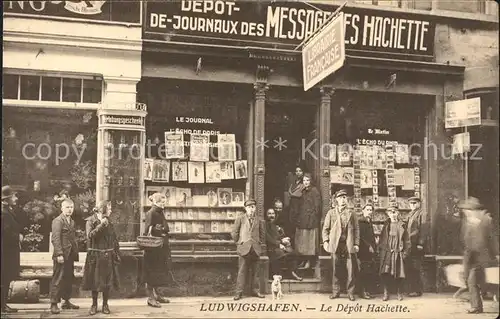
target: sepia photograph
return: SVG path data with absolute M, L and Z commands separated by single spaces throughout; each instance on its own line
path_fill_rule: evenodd
M 487 0 L 125 0 L 77 1 L 2 1 L 2 135 L 1 286 L 0 318 L 362 318 L 427 319 L 496 318 L 500 315 L 499 292 L 500 255 L 499 118 L 499 1 Z

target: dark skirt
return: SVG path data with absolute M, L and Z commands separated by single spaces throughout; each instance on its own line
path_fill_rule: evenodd
M 103 291 L 111 289 L 109 288 L 119 289 L 118 258 L 115 251 L 111 250 L 88 250 L 84 268 L 84 273 L 82 283 L 82 289 L 89 291 Z
M 144 279 L 148 286 L 155 287 L 164 287 L 168 286 L 170 277 L 170 271 L 171 255 L 170 251 L 169 242 L 166 238 L 164 241 L 163 247 L 159 248 L 149 248 L 144 250 Z
M 405 278 L 405 271 L 403 254 L 400 252 L 398 250 L 399 241 L 397 237 L 392 235 L 388 237 L 389 242 L 388 245 L 391 250 L 383 250 L 380 255 L 380 274 L 387 274 L 395 278 Z

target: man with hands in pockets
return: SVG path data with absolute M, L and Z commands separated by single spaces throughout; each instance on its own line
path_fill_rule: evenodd
M 52 243 L 54 248 L 53 257 L 54 262 L 50 293 L 50 299 L 51 305 L 50 310 L 52 314 L 59 314 L 60 310 L 57 304 L 63 299 L 62 309 L 79 309 L 79 306 L 75 305 L 70 302 L 71 295 L 74 278 L 74 262 L 79 260 L 78 249 L 76 238 L 75 224 L 71 217 L 74 209 L 74 202 L 68 198 L 61 203 L 61 214 L 52 221 Z

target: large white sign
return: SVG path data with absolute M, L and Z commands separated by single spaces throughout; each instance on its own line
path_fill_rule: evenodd
M 344 15 L 341 11 L 339 14 L 304 46 L 302 53 L 304 90 L 306 91 L 322 80 L 342 67 L 345 61 L 345 40 Z
M 481 114 L 480 99 L 478 96 L 477 98 L 467 99 L 449 102 L 445 103 L 445 128 L 453 128 L 470 126 L 481 125 Z

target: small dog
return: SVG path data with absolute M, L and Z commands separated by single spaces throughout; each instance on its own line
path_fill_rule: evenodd
M 273 300 L 280 299 L 283 297 L 282 288 L 281 284 L 282 276 L 280 275 L 273 275 L 273 281 L 271 285 L 272 296 Z

